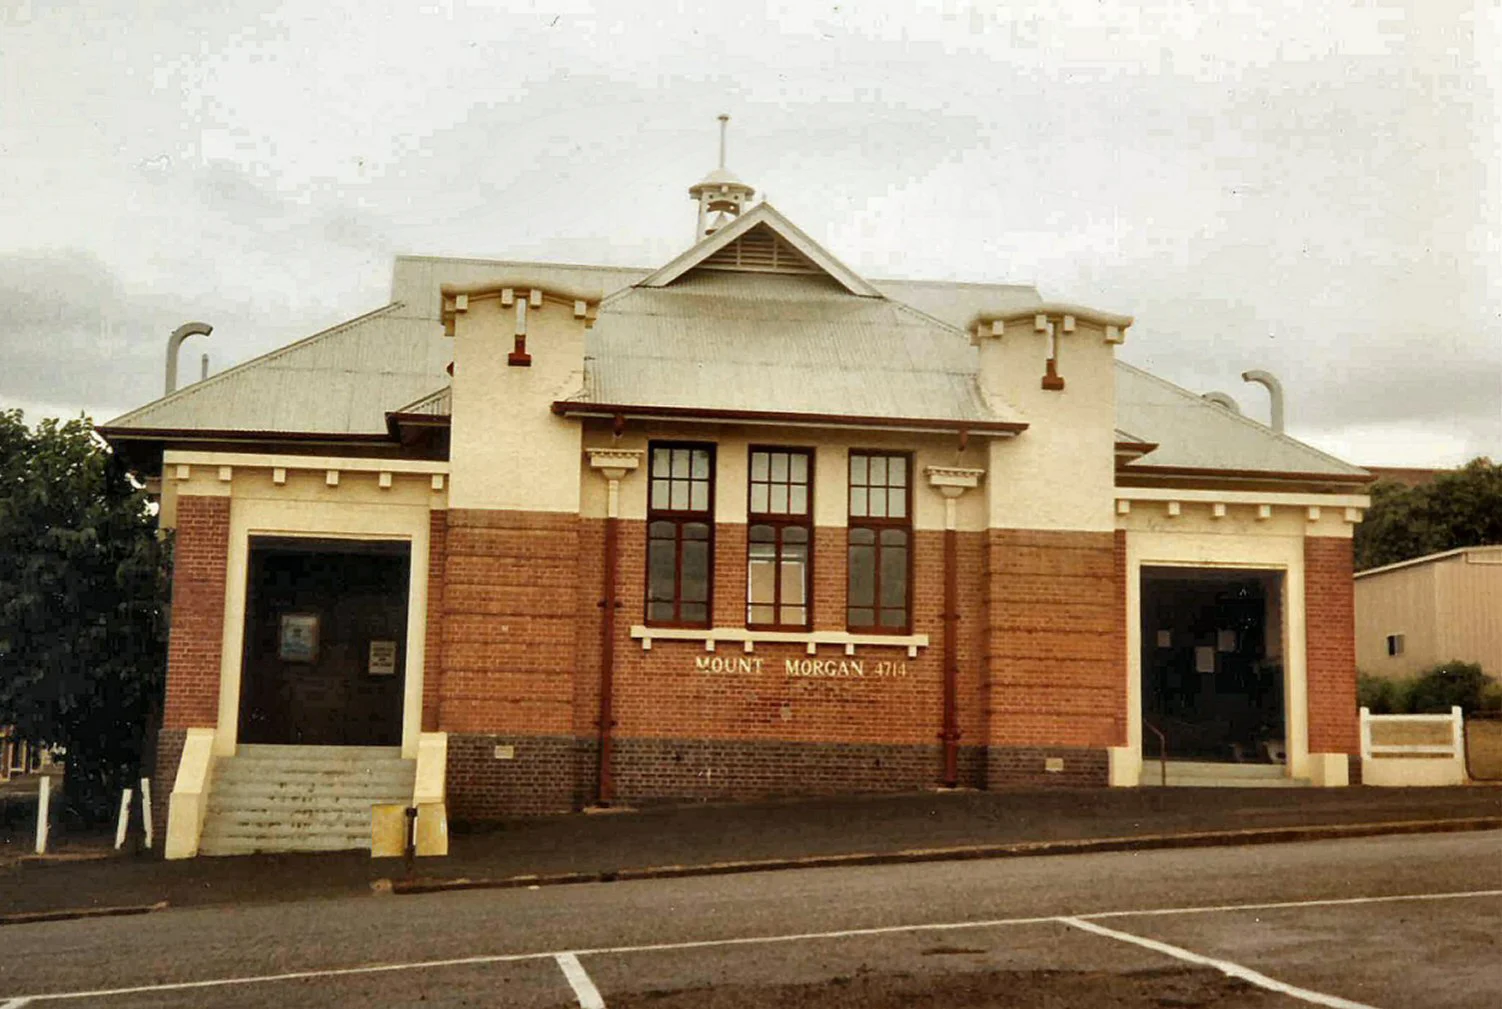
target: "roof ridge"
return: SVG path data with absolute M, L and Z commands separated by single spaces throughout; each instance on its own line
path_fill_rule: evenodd
M 1502 544 L 1477 544 L 1454 548 L 1404 560 L 1357 572 L 1353 575 L 1356 578 L 1424 564 L 1475 551 L 1502 551 Z
M 318 341 L 335 335 L 377 316 L 406 306 L 406 302 L 394 301 L 381 307 L 344 321 L 230 367 L 214 375 L 176 390 L 121 415 L 97 427 L 110 428 L 133 422 L 138 416 L 166 405 L 191 399 L 205 389 L 214 387 L 233 376 L 254 366 L 261 365 Z
M 1219 409 L 1224 416 L 1291 446 L 1307 451 L 1325 461 L 1343 468 L 1352 473 L 1365 473 L 1365 470 L 1283 432 L 1279 432 L 1238 412 L 1217 407 L 1202 396 L 1144 369 L 1117 359 L 1116 367 L 1128 369 L 1157 383 L 1184 398 L 1214 409 Z

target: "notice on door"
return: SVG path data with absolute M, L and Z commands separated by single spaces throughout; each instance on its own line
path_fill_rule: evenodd
M 372 676 L 390 676 L 396 673 L 397 644 L 396 640 L 372 640 L 369 645 L 368 674 Z

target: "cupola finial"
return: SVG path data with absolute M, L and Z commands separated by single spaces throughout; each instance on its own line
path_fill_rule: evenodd
M 695 237 L 696 242 L 727 224 L 744 210 L 755 193 L 754 188 L 740 181 L 726 168 L 726 143 L 729 114 L 722 113 L 717 117 L 720 127 L 718 167 L 689 189 L 690 196 L 699 204 L 698 219 Z

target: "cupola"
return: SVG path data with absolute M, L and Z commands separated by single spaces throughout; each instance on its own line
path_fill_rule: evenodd
M 696 242 L 726 225 L 741 214 L 755 194 L 755 188 L 742 182 L 726 168 L 726 131 L 729 119 L 729 114 L 721 114 L 718 118 L 720 128 L 719 165 L 699 182 L 689 188 L 689 194 L 699 205 L 697 227 L 695 237 Z

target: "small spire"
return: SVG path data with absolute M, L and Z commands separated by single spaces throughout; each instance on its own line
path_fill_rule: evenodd
M 730 118 L 728 114 L 722 113 L 717 117 L 720 124 L 719 168 L 723 170 L 726 166 L 726 139 L 728 123 Z

